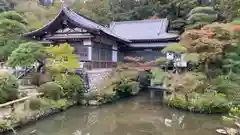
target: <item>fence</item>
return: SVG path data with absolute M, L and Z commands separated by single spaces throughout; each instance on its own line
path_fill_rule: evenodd
M 12 101 L 2 104 L 0 104 L 0 119 L 6 117 L 7 117 L 16 111 L 22 110 L 25 109 L 27 104 L 30 99 L 35 97 L 39 97 L 43 95 L 43 93 L 39 93 L 34 95 L 29 96 L 19 99 Z

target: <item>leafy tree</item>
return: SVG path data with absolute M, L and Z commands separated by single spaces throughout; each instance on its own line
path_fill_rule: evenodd
M 188 19 L 187 18 L 188 22 L 187 29 L 198 29 L 202 27 L 207 24 L 209 24 L 217 20 L 218 18 L 218 16 L 216 12 L 215 12 L 213 7 L 195 7 L 197 8 L 193 8 L 190 13 Z
M 30 22 L 32 22 L 28 24 L 30 30 L 32 30 L 37 29 L 41 27 L 45 24 L 52 20 L 57 14 L 59 12 L 60 6 L 60 2 L 59 0 L 55 0 L 54 4 L 52 6 L 46 7 L 40 5 L 37 1 L 29 0 L 14 0 L 12 1 L 16 4 L 15 5 L 14 7 L 15 11 L 22 13 L 23 17 L 26 18 L 27 21 Z
M 217 12 L 218 10 L 219 14 L 224 22 L 229 22 L 233 20 L 234 18 L 239 17 L 240 1 L 238 0 L 215 0 L 215 8 Z
M 67 70 L 71 72 L 75 72 L 80 66 L 79 60 L 79 56 L 73 53 L 74 52 L 74 48 L 69 45 L 70 44 L 65 43 L 63 44 L 58 45 L 60 46 L 52 46 L 46 47 L 46 51 L 49 56 L 49 58 L 47 58 L 47 63 L 48 61 L 47 68 L 53 73 L 58 73 L 63 72 Z
M 8 59 L 8 63 L 11 67 L 15 67 L 19 66 L 22 67 L 26 67 L 30 66 L 34 63 L 37 62 L 42 63 L 45 57 L 45 53 L 44 49 L 42 45 L 34 42 L 28 42 L 20 44 L 18 48 L 12 52 L 12 53 Z
M 166 47 L 162 50 L 163 53 L 172 52 L 172 53 L 181 54 L 187 52 L 187 49 L 183 46 L 182 45 L 177 43 L 174 43 Z
M 0 15 L 0 61 L 6 61 L 8 56 L 12 53 L 12 51 L 16 49 L 17 48 L 19 44 L 23 42 L 20 35 L 27 31 L 26 23 L 27 23 L 23 17 L 18 13 L 14 11 L 10 11 L 8 12 L 2 12 Z

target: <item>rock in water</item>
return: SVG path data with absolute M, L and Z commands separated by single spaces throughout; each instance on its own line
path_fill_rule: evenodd
M 90 100 L 88 104 L 94 106 L 98 106 L 99 105 L 98 101 L 94 100 Z
M 237 135 L 238 132 L 237 129 L 231 128 L 227 128 L 226 130 L 228 135 Z
M 220 134 L 227 135 L 227 134 L 226 130 L 222 129 L 217 129 L 216 132 Z
M 240 123 L 236 122 L 235 121 L 235 125 L 239 128 L 240 128 Z

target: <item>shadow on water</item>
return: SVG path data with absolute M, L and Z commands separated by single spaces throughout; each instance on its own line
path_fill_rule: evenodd
M 100 107 L 74 107 L 70 109 L 63 113 L 53 116 L 47 118 L 37 122 L 36 123 L 18 131 L 17 130 L 17 135 L 31 135 L 31 132 L 35 130 L 34 135 L 214 135 L 217 128 L 221 127 L 220 116 L 211 115 L 195 114 L 179 111 L 175 109 L 172 109 L 160 104 L 160 100 L 157 96 L 153 99 L 150 99 L 149 94 L 145 92 L 141 92 L 138 96 L 120 101 L 116 103 L 102 106 Z

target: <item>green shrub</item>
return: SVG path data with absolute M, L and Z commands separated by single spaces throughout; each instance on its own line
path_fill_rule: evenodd
M 220 94 L 212 93 L 203 93 L 205 94 L 192 93 L 191 97 L 187 102 L 184 95 L 180 95 L 182 94 L 168 96 L 165 100 L 165 104 L 166 102 L 169 106 L 182 109 L 187 110 L 194 112 L 207 113 L 224 113 L 228 112 L 230 108 L 230 104 L 226 97 Z
M 153 85 L 163 85 L 164 81 L 166 78 L 168 74 L 169 73 L 164 72 L 161 68 L 154 68 L 151 70 L 152 76 L 152 80 L 151 80 Z
M 222 93 L 226 95 L 228 99 L 229 100 L 234 104 L 239 104 L 240 102 L 240 91 L 239 89 L 240 85 L 238 83 L 239 79 L 234 77 L 235 78 L 231 78 L 231 76 L 219 76 L 212 80 L 211 86 L 212 84 L 212 89 L 213 89 L 219 93 Z
M 84 91 L 84 86 L 81 78 L 79 77 L 81 76 L 71 75 L 60 75 L 62 76 L 58 76 L 55 81 L 58 84 L 63 88 L 63 97 L 69 99 L 79 100 L 81 98 Z
M 40 86 L 38 90 L 44 94 L 44 97 L 54 100 L 59 100 L 62 96 L 63 95 L 61 86 L 58 84 L 54 82 L 49 82 L 44 84 L 43 84 Z
M 40 99 L 36 98 L 32 99 L 31 99 L 29 103 L 29 108 L 34 111 L 35 110 L 40 110 L 42 106 L 42 103 Z
M 235 25 L 240 25 L 240 19 L 238 18 L 236 19 L 235 19 L 231 22 L 230 23 L 230 24 Z
M 13 76 L 13 75 L 6 71 L 0 71 L 0 104 L 10 101 L 17 99 L 18 97 L 19 92 L 18 91 L 18 85 L 19 87 L 16 77 Z
M 119 76 L 117 76 L 121 79 L 128 79 L 132 81 L 137 81 L 138 80 L 139 72 L 140 71 L 134 70 L 125 70 L 118 73 Z
M 45 83 L 50 82 L 51 82 L 51 77 L 47 74 L 35 73 L 32 75 L 31 84 L 38 86 L 39 86 Z
M 118 82 L 117 83 L 117 84 L 114 89 L 114 92 L 115 90 L 117 96 L 122 97 L 128 97 L 126 96 L 136 95 L 139 91 L 139 83 L 135 81 L 129 80 L 127 77 L 126 79 L 122 79 Z
M 111 103 L 117 100 L 118 98 L 119 97 L 114 94 L 101 94 L 103 95 L 99 95 L 98 98 L 98 102 L 101 103 Z
M 207 77 L 202 73 L 188 72 L 186 73 L 177 75 L 173 75 L 169 82 L 170 86 L 169 89 L 172 91 L 177 92 L 183 94 L 185 94 L 193 92 L 203 93 L 207 86 L 208 86 L 207 79 Z
M 141 88 L 144 88 L 150 85 L 151 75 L 151 73 L 147 71 L 141 71 L 143 72 L 139 72 L 138 79 L 137 81 L 139 82 Z

